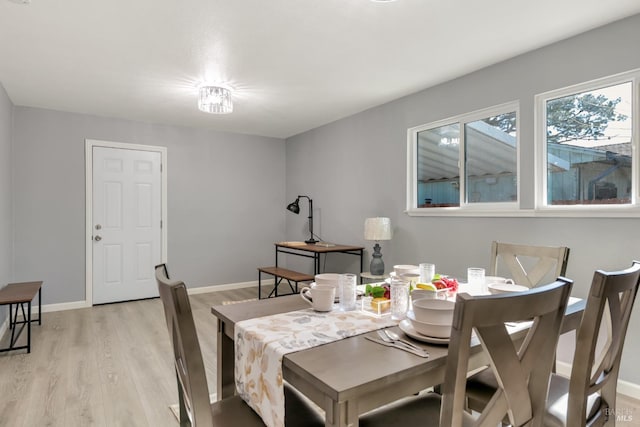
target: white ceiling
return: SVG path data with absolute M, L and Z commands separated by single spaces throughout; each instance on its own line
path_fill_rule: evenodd
M 0 81 L 15 105 L 36 107 L 142 121 L 285 138 L 459 76 L 516 55 L 636 13 L 640 13 L 640 0 L 542 0 L 530 1 L 498 0 L 399 0 L 385 4 L 361 0 L 31 0 L 31 4 L 19 4 L 19 0 L 0 0 Z M 234 113 L 220 116 L 203 113 L 197 109 L 197 86 L 203 82 L 227 84 L 234 88 Z

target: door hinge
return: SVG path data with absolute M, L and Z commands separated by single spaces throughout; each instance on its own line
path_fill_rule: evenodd
M 160 220 L 160 227 L 162 230 L 163 226 L 163 222 L 164 221 Z

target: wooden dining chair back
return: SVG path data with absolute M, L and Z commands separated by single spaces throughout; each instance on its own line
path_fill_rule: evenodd
M 260 416 L 237 395 L 210 403 L 210 398 L 205 368 L 189 298 L 185 284 L 181 281 L 173 281 L 169 279 L 165 263 L 155 267 L 155 274 L 160 296 L 164 309 L 165 317 L 174 355 L 174 364 L 178 387 L 179 421 L 181 427 L 214 427 L 239 426 L 246 427 L 265 426 Z M 304 426 L 319 427 L 324 425 L 323 417 L 299 392 L 285 384 L 285 426 L 290 427 Z
M 174 355 L 174 364 L 178 387 L 179 421 L 181 427 L 211 427 L 229 425 L 240 422 L 236 425 L 263 426 L 260 417 L 238 397 L 226 402 L 217 402 L 211 406 L 205 368 L 188 295 L 185 284 L 180 281 L 173 281 L 168 278 L 166 265 L 162 264 L 155 267 L 155 274 L 160 296 L 164 309 L 165 317 Z
M 498 384 L 496 391 L 476 422 L 477 426 L 497 426 L 506 416 L 512 426 L 539 426 L 543 423 L 549 376 L 553 367 L 555 350 L 572 285 L 571 280 L 560 278 L 553 283 L 517 294 L 494 296 L 482 296 L 472 297 L 467 294 L 458 295 L 455 310 L 449 349 L 456 357 L 448 358 L 443 391 L 441 425 L 460 426 L 465 412 L 465 392 L 470 352 L 469 342 L 474 331 L 490 361 L 490 365 Z M 507 329 L 506 323 L 528 321 L 532 322 L 523 340 L 517 340 L 521 344 L 516 345 Z
M 491 261 L 488 275 L 497 276 L 506 269 L 516 284 L 526 286 L 530 288 L 535 287 L 546 279 L 551 280 L 565 275 L 570 251 L 568 247 L 558 247 L 538 246 L 515 244 L 493 241 L 491 249 Z
M 553 365 L 555 350 L 572 285 L 571 280 L 560 278 L 553 283 L 519 293 L 483 296 L 473 296 L 463 293 L 457 295 L 441 397 L 436 393 L 428 393 L 415 398 L 407 399 L 365 414 L 359 421 L 362 427 L 385 427 L 391 425 L 422 425 L 494 427 L 506 418 L 512 426 L 542 426 L 550 373 Z M 471 357 L 480 351 L 484 352 L 497 379 L 498 386 L 489 402 L 476 418 L 466 410 L 465 386 Z M 532 323 L 521 323 L 514 339 L 507 327 L 507 323 L 524 321 Z M 480 346 L 472 345 L 479 342 Z
M 595 271 L 581 324 L 577 333 L 575 353 L 570 380 L 554 374 L 551 382 L 548 424 L 560 426 L 581 426 L 604 425 L 609 417 L 615 421 L 616 390 L 622 352 L 633 306 L 638 292 L 640 280 L 640 263 L 635 260 L 630 268 L 615 272 Z M 604 346 L 599 340 L 599 336 L 604 338 Z
M 167 270 L 165 264 L 156 266 L 155 271 L 160 297 L 163 304 L 166 322 L 173 349 L 175 370 L 178 388 L 180 425 L 184 425 L 213 427 L 208 388 L 204 364 L 185 284 L 179 281 L 171 281 L 167 276 Z

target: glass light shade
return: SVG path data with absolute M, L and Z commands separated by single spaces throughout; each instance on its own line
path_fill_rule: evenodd
M 198 108 L 204 112 L 215 114 L 225 114 L 233 112 L 233 104 L 231 98 L 231 93 L 229 89 L 223 87 L 211 86 L 202 86 L 199 90 Z
M 368 218 L 365 220 L 364 239 L 367 240 L 374 241 L 391 240 L 391 226 L 389 218 L 381 217 L 377 217 L 375 218 Z

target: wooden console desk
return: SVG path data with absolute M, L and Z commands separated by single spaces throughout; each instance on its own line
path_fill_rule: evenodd
M 259 300 L 261 297 L 261 273 L 273 275 L 275 278 L 275 286 L 269 296 L 278 296 L 278 286 L 282 280 L 286 280 L 293 292 L 297 292 L 298 282 L 313 281 L 315 275 L 320 273 L 320 259 L 322 254 L 333 253 L 341 253 L 359 256 L 360 260 L 360 268 L 358 274 L 362 271 L 363 265 L 363 255 L 364 247 L 338 244 L 328 246 L 320 244 L 310 244 L 299 242 L 280 242 L 275 244 L 275 267 L 258 267 L 259 277 Z M 313 259 L 314 269 L 313 275 L 307 274 L 285 269 L 279 267 L 279 254 L 286 254 L 305 257 Z

